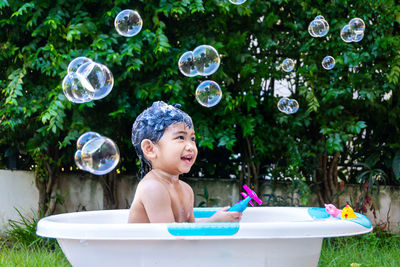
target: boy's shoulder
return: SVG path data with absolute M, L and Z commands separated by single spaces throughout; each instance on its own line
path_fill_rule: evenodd
M 165 190 L 166 192 L 167 190 L 164 184 L 158 180 L 153 178 L 154 177 L 148 176 L 147 175 L 139 182 L 136 190 L 139 191 L 146 191 L 144 192 L 152 191 L 161 192 Z
M 187 183 L 181 180 L 179 181 L 181 185 L 184 189 L 185 190 L 191 192 L 193 195 L 193 190 L 191 186 Z

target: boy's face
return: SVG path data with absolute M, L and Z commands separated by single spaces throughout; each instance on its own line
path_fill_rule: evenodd
M 189 172 L 196 159 L 198 151 L 195 141 L 195 136 L 194 127 L 190 128 L 183 123 L 179 123 L 177 124 L 173 124 L 167 127 L 162 137 L 155 145 L 157 148 L 157 158 L 154 163 L 152 161 L 153 168 L 160 168 L 171 174 L 180 174 Z

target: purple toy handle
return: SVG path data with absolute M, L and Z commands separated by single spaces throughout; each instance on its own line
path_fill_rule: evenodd
M 243 185 L 243 189 L 247 192 L 247 194 L 243 192 L 241 193 L 243 197 L 247 198 L 245 197 L 249 196 L 252 200 L 254 200 L 260 205 L 262 204 L 262 200 L 258 198 L 258 197 L 254 191 L 250 189 L 247 185 Z M 249 201 L 252 206 L 254 206 L 254 204 L 250 201 Z

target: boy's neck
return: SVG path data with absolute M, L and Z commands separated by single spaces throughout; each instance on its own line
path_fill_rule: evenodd
M 170 183 L 175 183 L 179 182 L 179 175 L 176 175 L 170 174 L 160 169 L 152 169 L 151 171 L 156 177 L 166 181 Z

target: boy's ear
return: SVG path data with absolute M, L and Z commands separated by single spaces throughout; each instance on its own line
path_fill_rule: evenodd
M 155 159 L 157 154 L 156 153 L 156 149 L 157 149 L 152 141 L 148 139 L 143 139 L 141 143 L 141 148 L 146 159 L 151 160 L 151 159 Z

